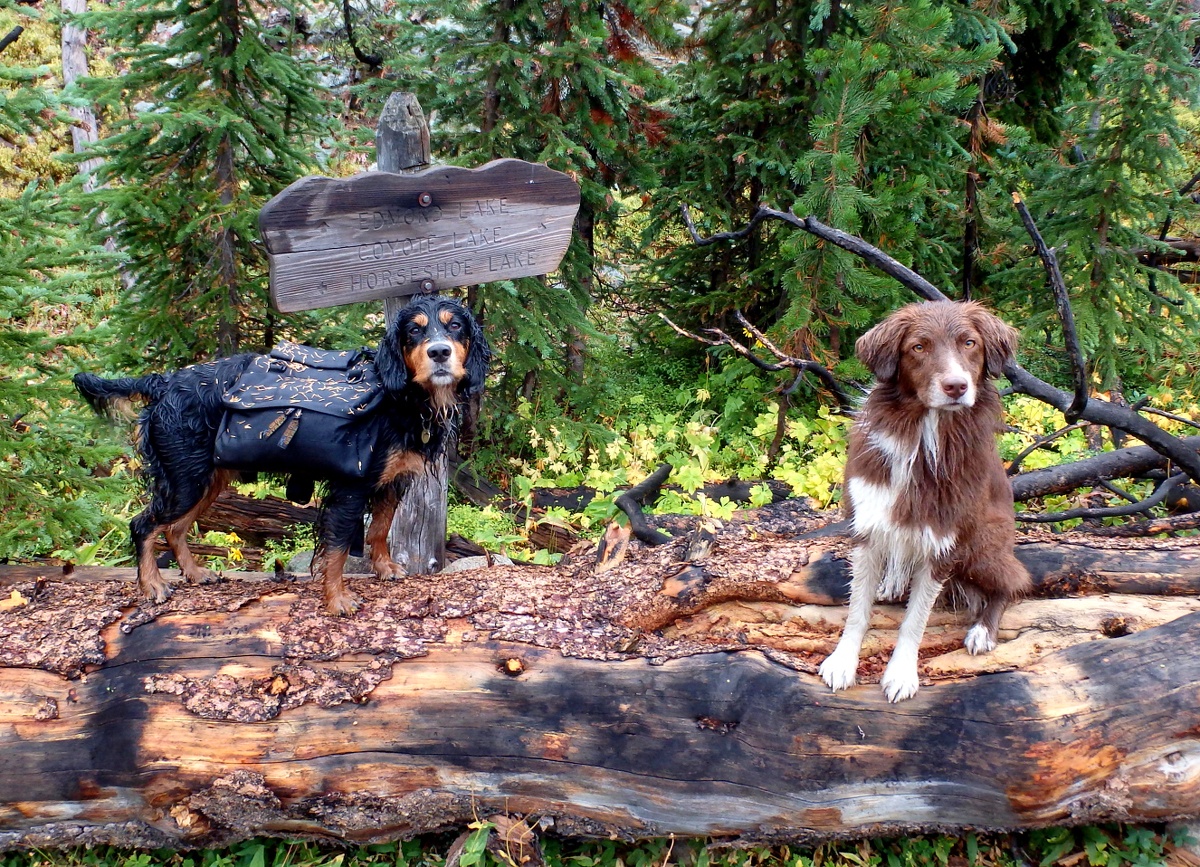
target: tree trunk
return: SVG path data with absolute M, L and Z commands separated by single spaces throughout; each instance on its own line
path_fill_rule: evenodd
M 84 14 L 87 10 L 86 0 L 61 0 L 61 9 L 64 15 L 61 33 L 63 86 L 68 88 L 79 79 L 88 76 L 88 67 L 86 51 L 87 32 L 72 22 L 72 16 Z M 74 153 L 79 154 L 89 149 L 99 138 L 97 121 L 91 106 L 73 105 L 68 107 L 68 113 L 73 121 L 71 132 Z M 94 173 L 102 161 L 94 158 L 80 163 L 79 172 L 85 176 L 84 187 L 86 192 L 92 192 L 95 187 Z
M 589 553 L 554 567 L 510 566 L 384 582 L 362 575 L 350 579 L 366 602 L 353 618 L 326 617 L 317 588 L 296 576 L 238 575 L 220 583 L 180 588 L 166 604 L 148 605 L 133 587 L 133 570 L 0 567 L 0 848 L 108 843 L 144 846 L 216 846 L 262 834 L 364 843 L 400 838 L 500 813 L 533 815 L 558 834 L 636 838 L 676 834 L 747 842 L 1030 827 L 1102 821 L 1148 822 L 1200 815 L 1200 540 L 1143 542 L 1043 535 L 1021 545 L 1022 559 L 1038 571 L 1039 595 L 1008 610 L 996 652 L 972 658 L 961 647 L 969 619 L 953 611 L 935 611 L 921 646 L 922 688 L 910 702 L 887 704 L 877 684 L 903 609 L 880 605 L 859 666 L 859 686 L 833 695 L 814 674 L 844 622 L 844 536 L 818 533 L 826 518 L 782 504 L 724 524 L 707 555 L 696 554 L 681 523 L 672 543 L 652 548 L 633 543 L 614 569 L 597 570 Z M 809 538 L 779 531 L 798 522 Z

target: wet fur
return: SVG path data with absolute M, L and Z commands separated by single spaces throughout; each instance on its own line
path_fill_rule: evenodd
M 453 435 L 461 404 L 483 388 L 491 355 L 490 348 L 471 312 L 452 299 L 426 295 L 413 300 L 391 323 L 373 358 L 387 395 L 376 413 L 374 458 L 365 480 L 328 479 L 318 516 L 313 574 L 322 581 L 325 604 L 331 614 L 352 614 L 360 603 L 346 588 L 342 572 L 349 549 L 369 508 L 373 519 L 367 541 L 374 571 L 382 579 L 404 574 L 387 549 L 387 530 L 408 480 L 428 467 Z M 235 472 L 214 467 L 213 449 L 225 411 L 222 397 L 255 356 L 242 355 L 194 365 L 172 372 L 110 380 L 83 372 L 74 376 L 75 385 L 95 411 L 113 416 L 132 401 L 146 402 L 139 419 L 138 446 L 148 480 L 150 504 L 130 522 L 141 592 L 154 602 L 166 601 L 172 590 L 155 563 L 153 540 L 162 531 L 186 579 L 195 582 L 213 581 L 213 575 L 198 564 L 185 543 L 188 529 L 229 483 Z M 311 478 L 311 467 L 296 466 L 295 475 Z

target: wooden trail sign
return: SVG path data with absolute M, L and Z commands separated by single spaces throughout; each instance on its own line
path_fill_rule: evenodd
M 258 221 L 270 258 L 271 299 L 278 310 L 288 312 L 437 291 L 455 287 L 549 273 L 558 266 L 568 246 L 580 197 L 578 185 L 568 176 L 540 164 L 504 158 L 475 169 L 441 166 L 410 174 L 370 172 L 343 179 L 308 177 L 291 184 L 263 207 Z

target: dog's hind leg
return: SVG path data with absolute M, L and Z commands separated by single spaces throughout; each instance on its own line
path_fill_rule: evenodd
M 913 573 L 906 613 L 900 627 L 897 642 L 881 681 L 881 685 L 889 702 L 898 702 L 910 698 L 919 689 L 918 656 L 920 645 L 931 611 L 942 589 L 942 583 L 933 576 L 930 566 L 926 561 L 916 564 Z
M 314 554 L 311 573 L 322 582 L 324 601 L 329 614 L 347 616 L 356 612 L 362 601 L 346 588 L 344 578 L 344 570 L 352 536 L 362 521 L 368 499 L 367 492 L 359 486 L 345 487 L 331 485 L 319 511 L 317 533 L 318 541 Z
M 399 502 L 397 492 L 393 486 L 388 486 L 386 490 L 378 494 L 373 503 L 371 520 L 366 537 L 373 570 L 379 579 L 390 579 L 402 577 L 405 573 L 405 569 L 392 558 L 388 543 L 388 535 Z
M 203 512 L 228 481 L 228 475 L 221 473 L 222 482 L 218 486 L 216 476 L 208 473 L 208 484 L 201 484 L 191 479 L 166 481 L 169 477 L 165 475 L 154 481 L 149 505 L 131 521 L 130 528 L 137 566 L 139 587 L 146 597 L 156 603 L 164 602 L 172 593 L 170 582 L 161 575 L 154 553 L 154 539 L 160 531 L 164 533 L 182 571 L 192 580 L 197 571 L 202 572 L 185 543 L 186 532 L 197 515 Z M 193 574 L 188 576 L 189 566 Z
M 187 580 L 194 583 L 209 583 L 216 580 L 216 576 L 209 570 L 201 566 L 195 559 L 186 542 L 186 536 L 193 524 L 212 504 L 225 489 L 236 473 L 225 470 L 216 470 L 213 475 L 212 482 L 201 498 L 185 515 L 169 525 L 165 532 L 166 539 L 181 571 Z
M 835 649 L 820 666 L 819 673 L 825 683 L 835 691 L 848 688 L 856 683 L 859 656 L 863 640 L 869 628 L 871 613 L 878 587 L 888 565 L 888 552 L 884 547 L 868 541 L 857 546 L 852 553 L 852 558 L 849 609 L 841 637 Z

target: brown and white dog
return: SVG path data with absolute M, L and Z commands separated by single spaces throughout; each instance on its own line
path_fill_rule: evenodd
M 896 600 L 909 591 L 907 610 L 881 684 L 889 702 L 910 698 L 918 690 L 918 651 L 930 612 L 945 586 L 955 588 L 979 616 L 963 642 L 972 655 L 994 650 L 1000 617 L 1009 602 L 1029 589 L 1030 576 L 1013 554 L 1015 530 L 1012 492 L 994 441 L 1001 424 L 1001 401 L 992 380 L 1015 355 L 1017 332 L 976 303 L 946 302 L 908 304 L 863 335 L 856 345 L 856 353 L 878 379 L 850 433 L 842 501 L 854 532 L 849 610 L 843 633 L 833 653 L 819 667 L 822 680 L 835 691 L 855 684 L 859 655 L 875 598 Z

